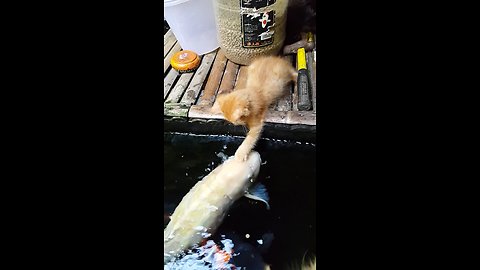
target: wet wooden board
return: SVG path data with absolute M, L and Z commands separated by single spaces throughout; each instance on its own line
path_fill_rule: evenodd
M 194 104 L 206 79 L 216 55 L 217 51 L 213 51 L 215 52 L 208 53 L 204 56 L 199 67 L 195 72 L 193 77 L 186 91 L 181 100 L 181 103 L 190 104 Z
M 219 93 L 224 93 L 244 87 L 246 83 L 246 74 L 247 66 L 242 66 L 228 60 L 220 49 L 214 51 L 201 56 L 201 66 L 194 72 L 181 74 L 170 68 L 170 58 L 176 52 L 181 50 L 179 43 L 175 41 L 173 33 L 166 32 L 164 43 L 164 49 L 168 50 L 164 55 L 164 115 L 170 119 L 185 119 L 189 121 L 224 121 L 221 114 L 212 113 L 210 109 Z M 312 104 L 311 110 L 305 111 L 298 111 L 297 102 L 298 96 L 296 87 L 292 84 L 285 89 L 288 94 L 274 104 L 267 113 L 265 121 L 269 123 L 296 126 L 316 126 L 316 65 L 314 52 L 307 52 L 307 67 L 311 84 L 310 93 Z M 296 55 L 285 56 L 296 68 Z
M 164 96 L 165 103 L 178 103 L 183 95 L 183 94 L 187 88 L 194 74 L 193 72 L 188 72 L 190 73 L 185 73 L 181 74 L 170 92 L 169 92 L 167 97 Z M 202 56 L 200 56 L 200 61 L 202 58 Z
M 297 124 L 309 125 L 316 126 L 316 114 L 312 111 L 281 111 L 269 110 L 266 115 L 265 122 L 296 125 Z M 188 117 L 192 118 L 215 119 L 223 119 L 222 114 L 214 113 L 210 111 L 211 106 L 192 105 L 189 110 Z
M 173 55 L 174 54 L 179 51 L 181 50 L 180 44 L 177 42 L 170 51 L 164 59 L 164 74 L 166 71 L 170 66 L 170 62 Z
M 208 105 L 212 106 L 214 102 L 216 93 L 219 87 L 224 73 L 227 60 L 222 50 L 219 50 L 215 58 L 212 69 L 204 89 L 203 90 L 198 102 L 201 105 Z
M 179 74 L 175 69 L 171 69 L 165 77 L 164 80 L 164 99 L 165 99 L 173 85 L 175 80 L 178 76 Z
M 187 118 L 188 116 L 189 105 L 178 103 L 166 103 L 168 104 L 164 104 L 164 114 L 165 116 L 176 117 L 180 117 Z
M 166 56 L 177 41 L 171 29 L 169 29 L 165 35 L 164 38 L 164 59 Z
M 292 100 L 292 111 L 298 111 L 298 90 L 296 82 L 293 87 L 292 96 L 291 94 Z
M 167 98 L 165 99 L 165 103 L 177 103 L 179 102 L 189 83 L 194 74 L 195 73 L 184 73 L 186 74 L 182 74 L 170 93 L 169 94 Z
M 223 115 L 219 113 L 212 113 L 210 110 L 211 106 L 192 105 L 190 108 L 188 115 L 189 117 L 194 118 L 214 119 L 219 119 L 219 120 L 223 119 Z
M 275 109 L 279 111 L 290 111 L 292 108 L 292 101 L 293 85 L 295 84 L 290 84 L 285 87 L 285 92 L 287 93 L 284 97 L 280 98 L 277 103 Z M 293 59 L 294 59 L 293 55 L 287 55 L 283 57 L 288 61 L 293 64 Z
M 247 66 L 240 66 L 239 71 L 237 75 L 237 80 L 235 85 L 235 89 L 240 89 L 244 87 L 245 87 L 246 83 L 246 76 Z
M 235 84 L 237 77 L 239 69 L 239 65 L 227 60 L 227 64 L 224 73 L 217 95 L 220 93 L 224 93 L 225 94 L 232 91 L 235 86 Z

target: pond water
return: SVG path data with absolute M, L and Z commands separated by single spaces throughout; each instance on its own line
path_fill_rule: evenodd
M 265 204 L 245 198 L 241 198 L 233 205 L 224 221 L 213 238 L 218 239 L 220 235 L 236 236 L 237 242 L 242 241 L 255 247 L 265 262 L 270 265 L 272 270 L 285 269 L 290 265 L 312 257 L 316 251 L 316 164 L 315 145 L 311 143 L 262 138 L 254 149 L 259 152 L 263 161 L 257 181 L 265 185 L 270 197 L 270 210 L 267 210 Z M 183 197 L 194 185 L 222 162 L 218 154 L 223 153 L 231 157 L 243 140 L 243 137 L 221 135 L 213 136 L 166 132 L 164 138 L 164 215 L 171 214 Z

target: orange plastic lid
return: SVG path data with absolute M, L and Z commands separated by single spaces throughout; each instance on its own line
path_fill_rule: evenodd
M 183 50 L 174 54 L 171 59 L 171 64 L 172 68 L 173 68 L 180 72 L 180 73 L 189 72 L 196 70 L 200 64 L 200 59 L 198 55 L 194 52 L 189 50 Z

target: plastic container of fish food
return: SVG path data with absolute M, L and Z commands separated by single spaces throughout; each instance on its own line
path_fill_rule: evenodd
M 218 48 L 217 32 L 213 7 L 213 0 L 164 0 L 164 17 L 183 50 L 190 50 L 200 55 L 210 52 Z
M 287 12 L 288 0 L 214 0 L 214 4 L 215 16 L 217 24 L 219 45 L 228 59 L 238 64 L 244 65 L 248 65 L 255 57 L 263 55 L 275 55 L 279 53 L 283 45 L 285 39 Z
M 201 62 L 199 57 L 195 52 L 187 50 L 183 50 L 174 54 L 171 59 L 171 66 L 180 73 L 184 73 L 191 72 L 195 71 L 197 69 Z

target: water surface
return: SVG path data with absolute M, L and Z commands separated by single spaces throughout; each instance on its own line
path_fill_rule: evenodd
M 270 198 L 270 210 L 266 209 L 265 204 L 245 198 L 238 200 L 232 207 L 214 238 L 226 233 L 240 236 L 242 240 L 258 248 L 262 255 L 265 262 L 271 265 L 272 269 L 284 269 L 287 264 L 301 261 L 303 257 L 307 259 L 316 253 L 316 220 L 315 185 L 316 180 L 315 145 L 310 143 L 268 139 L 263 138 L 259 141 L 255 149 L 260 153 L 263 162 L 257 180 L 266 185 Z M 173 133 L 164 133 L 164 196 L 164 207 L 166 212 L 172 212 L 184 196 L 195 184 L 221 163 L 222 159 L 217 154 L 221 152 L 231 157 L 243 140 L 243 137 L 225 136 L 213 136 Z M 268 248 L 261 245 L 262 241 L 267 242 L 273 234 L 273 240 Z

